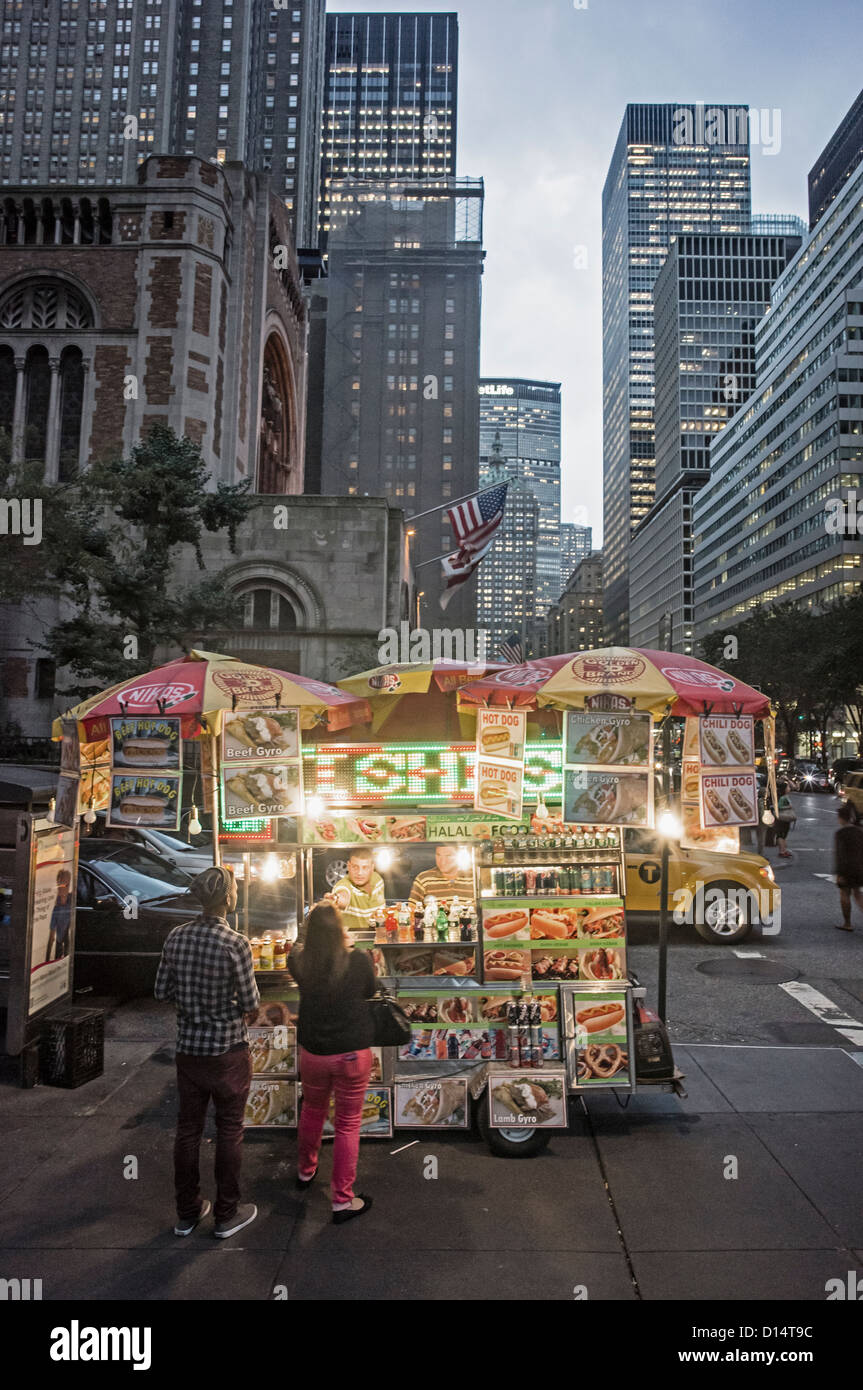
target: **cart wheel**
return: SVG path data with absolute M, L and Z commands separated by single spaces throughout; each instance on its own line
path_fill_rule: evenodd
M 499 1129 L 490 1126 L 488 1092 L 486 1088 L 477 1108 L 477 1122 L 480 1134 L 492 1153 L 498 1156 L 510 1158 L 524 1158 L 531 1157 L 545 1150 L 551 1137 L 548 1131 L 525 1128 Z

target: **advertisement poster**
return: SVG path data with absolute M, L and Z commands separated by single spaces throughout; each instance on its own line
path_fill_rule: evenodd
M 755 762 L 754 721 L 752 717 L 711 716 L 699 718 L 700 761 L 703 767 L 724 768 L 730 770 L 740 767 L 752 768 Z
M 517 1070 L 508 1075 L 492 1075 L 489 1081 L 489 1124 L 495 1128 L 567 1128 L 566 1077 L 563 1071 L 530 1071 L 522 1073 Z
M 521 996 L 521 992 L 506 992 L 500 987 L 497 993 L 485 994 L 475 990 L 462 997 L 432 992 L 399 994 L 399 1003 L 412 1023 L 448 1023 L 456 1025 L 477 1024 L 484 1026 L 491 1024 L 499 1025 L 507 1022 L 507 1006 L 515 999 Z M 557 991 L 544 994 L 538 993 L 531 997 L 540 999 L 543 1023 L 556 1023 L 558 1016 Z
M 681 807 L 683 832 L 680 842 L 682 848 L 703 849 L 720 853 L 735 854 L 740 853 L 740 833 L 738 828 L 730 826 L 702 828 L 700 802 L 697 800 L 692 804 L 684 802 Z
M 299 762 L 278 764 L 270 762 L 244 766 L 240 768 L 222 767 L 222 820 L 229 821 L 251 818 L 276 818 L 301 815 L 303 811 L 303 788 Z
M 110 719 L 111 736 L 110 740 L 111 758 L 114 769 L 141 769 L 179 770 L 181 763 L 181 722 L 179 718 L 154 717 L 125 717 Z
M 58 828 L 38 831 L 33 840 L 31 855 L 33 883 L 31 910 L 29 1016 L 66 995 L 70 989 L 74 936 L 74 879 L 75 833 L 73 829 Z
M 178 830 L 181 805 L 181 774 L 168 772 L 148 774 L 112 774 L 107 819 L 107 826 L 147 825 L 162 830 Z
M 475 809 L 483 814 L 517 820 L 521 820 L 523 805 L 523 764 L 512 762 L 492 762 L 477 758 Z
M 626 949 L 623 944 L 612 946 L 594 946 L 574 945 L 570 941 L 562 949 L 556 944 L 532 949 L 532 978 L 536 983 L 589 981 L 594 982 L 612 982 L 626 979 Z
M 78 808 L 79 796 L 79 780 L 77 776 L 70 776 L 61 774 L 58 778 L 53 815 L 52 819 L 55 824 L 72 827 L 75 823 Z
M 106 810 L 110 802 L 111 786 L 111 772 L 110 763 L 85 766 L 82 770 L 79 782 L 79 791 L 78 808 L 79 814 L 83 814 L 91 807 L 95 810 Z
M 530 936 L 530 912 L 527 906 L 514 905 L 503 900 L 488 900 L 483 903 L 482 914 L 483 941 L 486 947 L 490 948 L 497 942 L 513 943 L 519 941 L 529 942 Z
M 469 1111 L 467 1078 L 446 1078 L 413 1082 L 396 1082 L 395 1087 L 395 1123 L 400 1128 L 431 1128 L 464 1129 L 469 1128 Z
M 253 1074 L 258 1075 L 272 1075 L 294 1077 L 297 1073 L 297 1052 L 296 1029 L 288 1025 L 277 1025 L 270 1029 L 255 1027 L 249 1028 L 249 1040 Z
M 757 778 L 754 770 L 735 773 L 701 773 L 701 803 L 702 823 L 704 828 L 757 825 Z
M 276 1128 L 295 1129 L 298 1123 L 298 1084 L 296 1080 L 269 1079 L 253 1077 L 245 1109 L 244 1124 L 245 1128 Z
M 700 805 L 700 781 L 701 767 L 698 759 L 685 757 L 682 764 L 681 802 Z
M 295 708 L 285 709 L 264 708 L 224 714 L 222 730 L 222 763 L 251 763 L 275 759 L 296 759 L 300 757 L 299 711 Z
M 518 761 L 524 763 L 526 728 L 526 713 L 522 711 L 514 711 L 490 709 L 480 709 L 478 713 L 477 734 L 477 749 L 480 757 Z
M 365 1094 L 363 1105 L 360 1132 L 361 1138 L 391 1138 L 393 1134 L 392 1109 L 392 1092 L 390 1087 L 377 1085 L 369 1087 Z M 322 1134 L 323 1138 L 334 1138 L 335 1134 L 334 1124 L 335 1100 L 333 1096 L 330 1103 L 329 1111 L 324 1123 Z
M 418 1025 L 413 1027 L 411 1040 L 399 1048 L 398 1055 L 401 1062 L 422 1061 L 479 1061 L 506 1060 L 508 1053 L 507 1021 L 503 1018 L 488 1022 L 486 1027 L 468 1025 L 450 1028 Z M 548 1060 L 559 1060 L 559 1028 L 557 1023 L 544 1023 L 542 1034 L 543 1057 Z
M 564 768 L 564 819 L 567 824 L 594 824 L 639 827 L 650 827 L 653 823 L 653 774 L 649 770 L 639 771 L 596 770 L 572 768 Z
M 570 999 L 573 1014 L 574 1036 L 577 1053 L 576 1075 L 578 1087 L 590 1088 L 631 1086 L 626 992 L 601 994 L 573 994 Z
M 78 776 L 80 769 L 80 747 L 78 725 L 76 720 L 63 720 L 62 721 L 62 729 L 60 770 Z
M 652 739 L 652 716 L 648 713 L 630 712 L 624 713 L 592 712 L 572 710 L 566 712 L 564 764 L 578 766 L 624 766 L 649 768 L 651 761 Z

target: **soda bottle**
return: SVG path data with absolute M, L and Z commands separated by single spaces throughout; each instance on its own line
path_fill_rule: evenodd
M 436 1056 L 437 1060 L 447 1060 L 448 1052 L 448 1039 L 446 1030 L 438 1030 L 436 1035 L 435 1044 Z
M 417 906 L 414 912 L 413 923 L 413 931 L 414 941 L 421 942 L 424 940 L 424 914 L 421 906 Z
M 411 939 L 411 934 L 410 930 L 411 922 L 409 910 L 407 904 L 402 904 L 399 909 L 397 917 L 398 925 L 398 938 L 401 943 L 409 943 Z
M 480 1050 L 481 1059 L 486 1060 L 491 1060 L 492 1056 L 492 1045 L 488 1032 L 483 1032 L 481 1039 Z
M 528 1001 L 524 998 L 518 1005 L 518 1042 L 522 1066 L 528 1068 L 532 1066 L 532 1057 L 530 1041 L 530 1019 Z
M 510 1001 L 507 1005 L 507 1025 L 509 1066 L 514 1069 L 518 1069 L 521 1064 L 519 1041 L 519 1011 L 518 1004 L 514 1001 Z
M 448 939 L 456 942 L 459 938 L 459 931 L 460 909 L 458 898 L 454 896 L 448 915 Z
M 437 911 L 436 924 L 438 942 L 443 943 L 447 942 L 449 938 L 449 926 L 448 915 L 442 903 Z
M 398 938 L 398 919 L 392 908 L 387 909 L 384 926 L 387 944 L 397 944 Z
M 471 905 L 466 901 L 461 908 L 459 918 L 460 934 L 460 940 L 467 943 L 473 939 L 471 931 Z
M 542 1035 L 542 1014 L 541 1003 L 537 998 L 530 1001 L 529 1012 L 529 1017 L 531 1065 L 535 1068 L 542 1068 L 544 1064 L 543 1042 Z
M 449 1060 L 458 1060 L 459 1056 L 459 1042 L 457 1033 L 453 1032 L 448 1035 L 447 1044 L 447 1056 Z

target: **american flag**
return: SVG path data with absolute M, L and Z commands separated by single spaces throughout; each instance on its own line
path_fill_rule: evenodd
M 495 533 L 503 520 L 508 484 L 504 483 L 480 493 L 447 512 L 460 548 L 442 559 L 442 570 L 446 586 L 440 600 L 440 607 L 445 610 L 456 589 L 469 579 L 492 546 Z
M 499 650 L 499 655 L 507 662 L 511 664 L 518 665 L 523 663 L 524 657 L 522 645 L 517 634 L 512 634 L 501 643 Z

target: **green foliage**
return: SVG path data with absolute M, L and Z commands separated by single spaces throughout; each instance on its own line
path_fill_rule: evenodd
M 794 754 L 800 727 L 810 727 L 821 733 L 825 748 L 827 731 L 835 713 L 847 706 L 859 735 L 863 735 L 863 591 L 815 613 L 788 602 L 757 609 L 732 631 L 738 643 L 737 659 L 725 659 L 726 634 L 711 634 L 700 643 L 704 659 L 767 693 L 776 707 L 780 735 L 790 756 Z
M 3 551 L 0 579 L 3 597 L 18 602 L 26 596 L 54 595 L 64 599 L 64 616 L 45 636 L 41 646 L 59 666 L 71 669 L 76 685 L 62 694 L 80 698 L 152 666 L 157 646 L 182 646 L 184 633 L 209 626 L 227 627 L 240 622 L 240 611 L 219 575 L 208 575 L 199 583 L 180 590 L 174 584 L 173 563 L 182 547 L 191 546 L 203 571 L 202 532 L 226 532 L 230 549 L 234 553 L 237 529 L 252 505 L 248 481 L 236 486 L 221 484 L 207 492 L 208 475 L 198 445 L 159 424 L 132 450 L 131 457 L 95 463 L 72 482 L 48 487 L 39 481 L 39 470 L 28 464 L 13 477 L 5 467 L 7 494 L 42 498 L 43 544 L 27 548 L 20 544 Z

